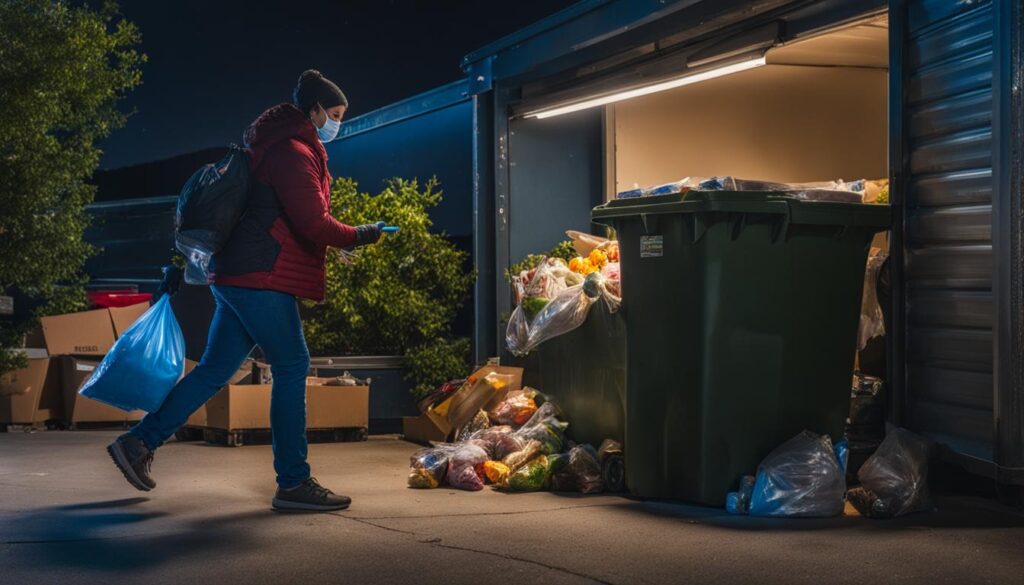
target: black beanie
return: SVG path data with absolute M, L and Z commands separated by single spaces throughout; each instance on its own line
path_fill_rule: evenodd
M 302 73 L 293 92 L 293 103 L 306 114 L 317 104 L 326 109 L 341 105 L 348 107 L 348 100 L 338 86 L 324 77 L 319 71 L 310 69 Z

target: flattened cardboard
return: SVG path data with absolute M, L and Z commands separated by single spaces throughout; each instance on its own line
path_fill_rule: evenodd
M 523 372 L 522 368 L 491 365 L 487 365 L 476 370 L 462 387 L 453 394 L 447 413 L 447 420 L 452 430 L 460 428 L 471 420 L 482 409 L 489 410 L 501 402 L 509 391 L 521 389 Z M 484 381 L 485 377 L 492 373 L 511 376 L 511 381 L 505 386 L 498 390 L 494 390 Z
M 101 309 L 40 318 L 40 325 L 26 338 L 26 346 L 36 348 L 45 348 L 51 356 L 70 355 L 103 356 L 109 351 L 115 340 L 109 309 Z
M 112 323 L 116 338 L 121 337 L 139 317 L 141 317 L 150 307 L 149 302 L 145 302 L 125 307 L 112 307 L 108 309 Z
M 19 424 L 30 425 L 61 417 L 62 401 L 60 383 L 60 372 L 51 358 L 35 358 L 30 360 L 25 368 L 8 373 L 0 377 L 0 424 Z
M 403 417 L 403 435 L 406 440 L 424 444 L 428 444 L 432 442 L 445 442 L 452 431 L 445 418 L 430 411 L 419 416 L 411 417 Z
M 446 441 L 453 432 L 471 420 L 480 409 L 489 410 L 498 404 L 509 391 L 522 389 L 523 368 L 487 365 L 478 369 L 468 378 L 466 383 L 441 404 L 417 417 L 403 417 L 403 434 L 407 440 L 422 443 Z M 512 380 L 504 387 L 495 392 L 483 379 L 490 373 L 495 373 L 512 376 Z
M 206 407 L 206 427 L 227 430 L 260 429 L 270 428 L 270 405 L 272 384 L 229 384 L 208 401 Z M 307 385 L 306 391 L 307 415 L 306 429 L 368 427 L 369 386 L 348 387 Z
M 61 365 L 61 381 L 64 399 L 64 408 L 63 419 L 70 424 L 101 422 L 132 422 L 140 420 L 146 414 L 141 411 L 135 411 L 127 412 L 81 395 L 77 392 L 92 374 L 100 360 L 79 358 L 70 356 L 60 357 Z

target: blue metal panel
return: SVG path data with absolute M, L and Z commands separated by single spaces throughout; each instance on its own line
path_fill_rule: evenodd
M 591 231 L 591 208 L 602 202 L 604 190 L 603 181 L 602 112 L 599 108 L 550 119 L 514 119 L 510 125 L 510 216 L 511 228 L 510 261 L 515 262 L 531 253 L 544 252 L 566 238 L 566 229 Z
M 949 454 L 974 470 L 997 476 L 1001 463 L 996 457 L 998 384 L 994 372 L 1011 357 L 995 343 L 1005 296 L 998 290 L 1009 272 L 1009 262 L 1000 259 L 1006 252 L 1000 218 L 1006 214 L 1006 196 L 998 185 L 1003 172 L 996 169 L 1007 150 L 1001 131 L 1007 115 L 999 109 L 1011 93 L 1000 85 L 996 56 L 1009 50 L 1003 39 L 1009 26 L 996 17 L 996 8 L 1004 4 L 981 1 L 898 0 L 891 2 L 892 80 L 893 160 L 893 202 L 898 207 L 903 229 L 895 233 L 896 280 L 894 339 L 894 388 L 898 396 L 899 422 L 935 438 Z M 1011 424 L 1017 433 L 1024 422 L 1019 420 Z

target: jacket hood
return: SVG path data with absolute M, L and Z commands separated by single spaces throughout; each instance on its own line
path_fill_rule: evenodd
M 296 138 L 308 144 L 315 152 L 319 152 L 324 159 L 326 152 L 318 138 L 314 125 L 295 105 L 284 103 L 272 107 L 262 113 L 246 130 L 243 137 L 245 146 L 251 151 L 250 167 L 253 171 L 260 165 L 267 151 L 280 141 Z

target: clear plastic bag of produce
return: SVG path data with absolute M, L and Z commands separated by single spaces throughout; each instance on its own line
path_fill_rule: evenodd
M 592 305 L 599 301 L 605 302 L 611 312 L 617 311 L 621 303 L 620 297 L 612 293 L 608 287 L 608 280 L 601 272 L 594 272 L 588 275 L 581 286 L 573 286 L 562 291 L 555 297 L 537 306 L 532 305 L 529 295 L 512 313 L 506 331 L 506 345 L 511 352 L 517 355 L 526 355 L 542 342 L 576 329 L 584 323 Z
M 570 270 L 566 262 L 562 258 L 549 258 L 543 259 L 536 268 L 527 271 L 525 285 L 523 279 L 517 279 L 518 290 L 517 295 L 521 300 L 519 305 L 524 306 L 528 317 L 532 318 L 546 303 L 568 288 L 582 284 L 583 280 L 582 276 Z
M 759 466 L 751 499 L 749 513 L 754 516 L 807 517 L 828 517 L 840 515 L 844 510 L 845 476 L 839 464 L 830 437 L 804 431 L 771 452 Z
M 455 450 L 453 445 L 444 444 L 434 447 L 417 450 L 410 458 L 410 470 L 408 478 L 408 487 L 420 489 L 435 489 L 444 483 L 448 471 L 450 455 Z
M 849 491 L 848 498 L 862 515 L 874 518 L 890 518 L 931 509 L 931 503 L 927 481 L 928 469 L 929 445 L 924 439 L 904 429 L 898 428 L 889 432 L 875 453 L 863 464 L 858 472 L 860 486 Z
M 531 460 L 542 454 L 542 448 L 541 443 L 535 440 L 528 440 L 520 450 L 507 454 L 501 461 L 512 473 L 526 463 Z
M 560 456 L 561 460 L 552 464 L 551 486 L 554 491 L 577 492 L 586 494 L 599 493 L 604 490 L 604 483 L 602 477 L 602 471 L 597 452 L 592 445 L 585 444 L 572 447 L 566 455 Z
M 509 392 L 503 400 L 491 410 L 489 414 L 492 422 L 498 425 L 507 425 L 519 427 L 528 422 L 538 408 L 537 401 L 539 392 L 534 389 L 527 387 L 522 389 Z
M 877 285 L 881 268 L 887 258 L 887 254 L 881 253 L 870 257 L 867 262 L 864 282 L 858 338 L 858 351 L 863 350 L 872 338 L 884 335 L 885 331 L 883 314 L 877 296 Z
M 470 437 L 476 433 L 491 426 L 490 418 L 487 412 L 480 409 L 474 417 L 456 432 L 455 439 L 456 442 L 462 441 Z
M 185 359 L 183 335 L 170 304 L 170 295 L 165 295 L 144 313 L 116 342 L 79 391 L 81 395 L 110 405 L 126 411 L 139 410 L 154 412 L 158 410 L 183 373 Z
M 471 491 L 481 490 L 484 485 L 483 481 L 484 475 L 484 463 L 489 460 L 487 452 L 481 446 L 470 441 L 456 445 L 449 460 L 447 479 L 449 485 L 456 488 Z
M 469 440 L 485 449 L 491 460 L 501 460 L 510 454 L 523 449 L 526 443 L 520 436 L 516 434 L 511 426 L 505 425 L 491 427 L 477 432 L 470 436 Z
M 544 454 L 551 455 L 561 452 L 564 442 L 564 433 L 569 423 L 560 420 L 560 412 L 552 402 L 545 402 L 530 419 L 515 433 L 525 441 L 536 441 L 540 444 L 541 450 Z
M 531 492 L 540 491 L 548 487 L 550 476 L 550 466 L 548 457 L 544 455 L 540 455 L 527 462 L 511 473 L 508 478 L 507 483 L 508 490 L 522 492 Z

